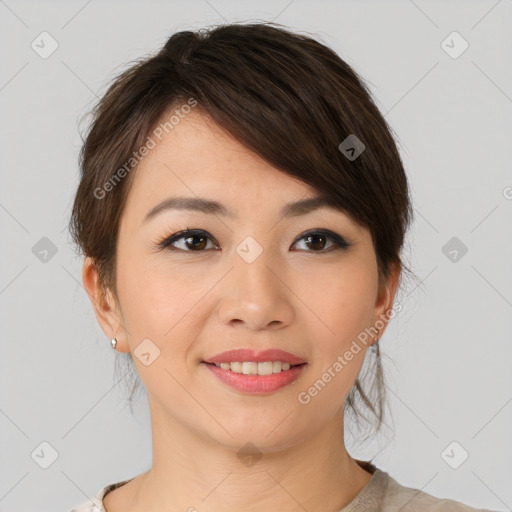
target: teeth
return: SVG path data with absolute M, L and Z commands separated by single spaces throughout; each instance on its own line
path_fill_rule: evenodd
M 291 365 L 289 363 L 285 363 L 278 361 L 269 361 L 265 362 L 228 362 L 217 364 L 215 365 L 224 370 L 229 370 L 236 373 L 242 373 L 248 375 L 269 375 L 290 369 Z

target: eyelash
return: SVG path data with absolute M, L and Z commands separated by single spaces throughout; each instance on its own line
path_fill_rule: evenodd
M 213 240 L 207 232 L 203 230 L 186 228 L 186 229 L 167 236 L 157 244 L 158 248 L 161 250 L 166 249 L 174 251 L 189 252 L 204 252 L 208 249 L 206 249 L 196 251 L 192 250 L 180 249 L 172 246 L 171 244 L 183 238 L 187 238 L 204 234 L 208 239 Z M 296 239 L 293 245 L 307 236 L 316 236 L 321 235 L 331 239 L 334 243 L 329 248 L 316 251 L 314 250 L 307 250 L 304 252 L 315 252 L 320 253 L 331 252 L 333 246 L 336 249 L 346 249 L 352 245 L 352 243 L 348 242 L 341 236 L 327 229 L 313 229 L 305 232 L 301 237 Z

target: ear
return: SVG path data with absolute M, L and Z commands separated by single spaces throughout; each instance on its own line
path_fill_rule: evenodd
M 401 270 L 401 265 L 398 263 L 391 265 L 390 273 L 387 279 L 382 278 L 379 283 L 379 287 L 374 310 L 373 323 L 372 325 L 378 332 L 371 344 L 372 345 L 382 336 L 390 320 L 390 313 L 392 309 L 395 295 L 398 287 Z
M 101 284 L 97 269 L 92 258 L 86 257 L 83 264 L 82 275 L 83 284 L 90 299 L 97 319 L 102 329 L 110 340 L 116 336 L 118 340 L 116 350 L 120 352 L 129 352 L 129 347 L 125 335 L 126 331 L 113 294 L 110 289 L 104 290 Z

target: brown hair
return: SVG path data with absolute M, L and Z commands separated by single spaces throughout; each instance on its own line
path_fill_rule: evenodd
M 115 266 L 118 226 L 134 172 L 125 166 L 129 161 L 136 170 L 138 150 L 148 143 L 151 132 L 169 109 L 195 101 L 197 107 L 234 138 L 280 170 L 309 184 L 332 203 L 370 231 L 376 253 L 380 283 L 385 282 L 394 266 L 407 271 L 400 254 L 412 213 L 407 179 L 391 130 L 372 99 L 369 91 L 357 73 L 331 49 L 309 36 L 291 32 L 278 23 L 227 24 L 196 31 L 183 31 L 173 34 L 156 54 L 138 60 L 118 76 L 91 112 L 93 119 L 80 153 L 81 174 L 70 221 L 70 231 L 82 254 L 93 258 L 105 291 L 108 287 L 117 299 Z M 378 420 L 377 431 L 383 422 L 384 386 L 379 346 L 375 344 L 369 352 L 375 356 L 373 367 L 368 368 L 373 394 L 363 391 L 362 379 L 358 378 L 344 405 L 352 409 L 358 422 L 357 398 L 361 399 Z M 341 143 L 354 134 L 365 146 L 357 158 L 349 158 Z M 124 354 L 130 364 L 130 353 Z M 132 389 L 131 399 L 139 380 Z

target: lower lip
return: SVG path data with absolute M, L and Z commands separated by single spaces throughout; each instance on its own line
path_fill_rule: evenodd
M 283 388 L 297 379 L 306 365 L 305 364 L 294 366 L 287 370 L 282 371 L 278 373 L 267 375 L 247 375 L 222 369 L 214 364 L 202 363 L 217 377 L 224 383 L 239 391 L 254 394 L 260 394 L 271 393 Z

